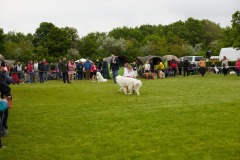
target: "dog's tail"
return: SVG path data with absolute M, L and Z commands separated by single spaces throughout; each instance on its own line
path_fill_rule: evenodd
M 137 80 L 136 84 L 134 84 L 140 88 L 142 85 L 142 81 L 141 80 Z

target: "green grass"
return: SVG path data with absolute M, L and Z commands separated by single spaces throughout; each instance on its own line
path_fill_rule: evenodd
M 196 160 L 226 160 L 239 159 L 240 155 L 240 115 L 239 100 L 240 94 L 239 90 L 240 82 L 240 78 L 235 75 L 229 75 L 225 77 L 222 75 L 208 75 L 204 77 L 196 75 L 195 76 L 150 80 L 142 79 L 143 85 L 140 91 L 141 95 L 124 95 L 123 92 L 117 93 L 119 86 L 115 84 L 111 80 L 106 83 L 94 83 L 91 81 L 74 81 L 72 85 L 66 84 L 59 80 L 46 82 L 42 84 L 23 84 L 12 86 L 13 100 L 14 107 L 10 111 L 8 123 L 10 134 L 3 138 L 2 141 L 6 148 L 0 150 L 0 159 L 21 160 L 44 160 L 48 159 L 55 160 L 64 159 L 68 160 L 81 159 L 89 160 L 96 159 L 112 160 L 113 159 L 150 159 L 183 160 L 187 159 Z

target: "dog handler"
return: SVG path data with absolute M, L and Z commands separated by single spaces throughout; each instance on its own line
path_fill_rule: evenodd
M 116 76 L 118 76 L 118 72 L 120 63 L 118 58 L 112 54 L 112 60 L 111 58 L 110 68 L 112 71 L 112 72 L 114 83 L 118 83 L 116 81 Z

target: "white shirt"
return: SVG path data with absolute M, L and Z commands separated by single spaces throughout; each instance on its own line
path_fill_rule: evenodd
M 145 72 L 146 70 L 149 71 L 150 71 L 150 64 L 145 64 L 144 68 Z
M 133 69 L 129 71 L 127 68 L 124 68 L 124 72 L 123 76 L 126 77 L 135 77 L 135 75 Z

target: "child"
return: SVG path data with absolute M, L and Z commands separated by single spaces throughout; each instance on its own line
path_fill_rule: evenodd
M 0 114 L 2 114 L 4 110 L 6 110 L 8 107 L 8 103 L 6 99 L 1 99 L 0 97 Z M 2 145 L 1 138 L 3 136 L 2 131 L 2 119 L 0 119 L 0 148 L 5 147 Z

